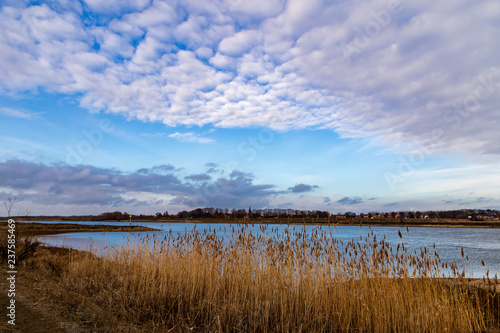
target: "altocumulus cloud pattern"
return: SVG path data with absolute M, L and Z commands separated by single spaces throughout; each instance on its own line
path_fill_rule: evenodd
M 215 0 L 211 1 L 113 0 L 108 1 L 86 0 L 81 2 L 60 0 L 37 2 L 7 0 L 3 2 L 0 14 L 0 90 L 12 94 L 40 89 L 65 94 L 78 94 L 80 106 L 92 111 L 104 111 L 146 121 L 160 121 L 169 126 L 207 124 L 217 127 L 239 127 L 264 126 L 277 130 L 326 128 L 334 130 L 343 137 L 373 137 L 395 146 L 427 140 L 440 130 L 439 143 L 432 149 L 451 153 L 456 150 L 497 154 L 500 135 L 496 128 L 500 109 L 499 29 L 500 3 L 496 1 L 351 1 Z

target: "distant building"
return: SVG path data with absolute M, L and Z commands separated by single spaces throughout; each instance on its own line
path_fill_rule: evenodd
M 477 215 L 477 219 L 486 220 L 499 220 L 499 217 L 497 215 L 493 214 L 479 214 L 481 215 Z

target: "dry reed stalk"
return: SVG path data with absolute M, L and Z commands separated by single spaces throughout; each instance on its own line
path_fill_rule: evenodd
M 180 331 L 190 327 L 208 331 L 283 332 L 337 331 L 342 332 L 360 331 L 373 332 L 404 331 L 408 332 L 437 331 L 459 332 L 482 331 L 496 323 L 490 305 L 481 303 L 481 298 L 476 289 L 466 288 L 461 282 L 462 276 L 455 264 L 451 264 L 453 284 L 441 279 L 443 264 L 435 251 L 433 256 L 427 249 L 412 252 L 402 244 L 394 249 L 383 239 L 379 240 L 372 234 L 359 241 L 342 242 L 332 236 L 331 230 L 316 229 L 307 236 L 305 230 L 286 230 L 282 233 L 261 226 L 261 234 L 255 236 L 244 226 L 237 226 L 221 239 L 213 232 L 195 230 L 179 236 L 168 234 L 162 239 L 145 239 L 116 253 L 109 253 L 102 259 L 91 256 L 71 262 L 62 280 L 66 287 L 93 297 L 108 310 L 134 323 L 149 322 L 160 328 L 175 328 Z

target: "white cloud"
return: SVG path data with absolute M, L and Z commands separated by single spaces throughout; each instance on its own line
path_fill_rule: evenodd
M 104 13 L 109 13 L 133 10 L 142 10 L 152 1 L 148 0 L 109 0 L 105 1 L 95 0 L 84 0 L 85 4 L 93 10 L 97 12 Z
M 174 9 L 167 2 L 161 1 L 154 1 L 151 6 L 142 11 L 139 11 L 128 14 L 125 16 L 123 21 L 135 27 L 139 27 L 143 29 L 146 29 L 151 27 L 160 25 L 171 24 L 177 21 L 177 15 Z M 117 23 L 119 20 L 116 20 Z
M 252 1 L 238 0 L 222 0 L 223 8 L 226 10 L 230 11 L 231 16 L 240 24 L 255 24 L 255 22 L 261 22 L 268 18 L 279 15 L 283 8 L 286 2 L 285 0 L 256 0 Z
M 245 53 L 249 50 L 259 42 L 259 36 L 256 30 L 246 30 L 237 33 L 234 35 L 226 38 L 221 41 L 219 45 L 219 51 L 227 55 L 232 56 L 239 56 Z
M 98 13 L 106 13 L 100 18 L 109 25 L 83 22 L 78 8 L 51 9 L 49 5 L 1 7 L 0 24 L 3 33 L 0 37 L 0 92 L 13 93 L 41 88 L 54 92 L 81 94 L 81 105 L 91 110 L 101 110 L 149 121 L 161 121 L 169 126 L 210 124 L 223 127 L 267 126 L 274 129 L 325 128 L 334 130 L 344 137 L 376 137 L 387 145 L 406 149 L 407 144 L 428 140 L 436 129 L 444 133 L 434 153 L 457 152 L 498 154 L 500 93 L 500 72 L 499 47 L 495 38 L 500 32 L 500 2 L 492 0 L 477 1 L 401 2 L 397 7 L 386 1 L 344 1 L 328 4 L 321 1 L 264 1 L 262 5 L 236 0 L 217 2 L 185 1 L 174 6 L 168 1 L 109 1 L 105 3 L 87 0 L 87 7 Z M 111 18 L 111 12 L 119 9 L 123 16 Z
M 177 132 L 172 134 L 168 135 L 168 137 L 175 139 L 181 142 L 197 143 L 206 144 L 213 143 L 214 141 L 213 139 L 205 137 L 203 137 L 197 134 L 192 132 L 182 133 Z
M 211 48 L 205 47 L 200 47 L 200 48 L 196 50 L 196 55 L 201 58 L 206 59 L 211 58 L 213 54 L 213 50 Z
M 216 55 L 211 58 L 210 57 L 209 63 L 213 66 L 218 69 L 227 70 L 234 69 L 235 65 L 235 61 L 234 58 L 223 55 L 219 53 L 216 54 Z
M 93 29 L 92 33 L 96 41 L 99 45 L 99 52 L 107 56 L 112 59 L 116 56 L 124 57 L 129 59 L 134 53 L 135 49 L 130 43 L 131 37 L 124 36 L 109 29 L 102 27 L 98 27 Z
M 498 196 L 498 186 L 496 186 L 500 181 L 500 175 L 498 174 L 499 164 L 495 163 L 490 165 L 473 165 L 464 167 L 437 169 L 425 169 L 419 170 L 417 167 L 413 172 L 409 172 L 407 175 L 402 174 L 403 178 L 396 185 L 397 195 L 430 195 L 447 194 L 456 195 L 463 198 L 468 198 L 470 192 L 479 192 L 474 196 Z

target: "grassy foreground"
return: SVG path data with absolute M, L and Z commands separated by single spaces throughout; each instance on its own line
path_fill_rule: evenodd
M 500 317 L 498 308 L 497 279 L 485 280 L 486 288 L 471 287 L 462 276 L 465 272 L 455 263 L 443 263 L 433 249 L 412 250 L 401 244 L 392 249 L 384 239 L 377 240 L 374 234 L 346 243 L 336 240 L 329 229 L 317 229 L 311 234 L 290 230 L 280 233 L 261 224 L 262 234 L 254 235 L 243 225 L 228 231 L 223 239 L 216 236 L 215 231 L 193 232 L 181 236 L 170 234 L 160 239 L 143 239 L 139 244 L 131 242 L 126 249 L 99 258 L 93 254 L 62 249 L 56 250 L 43 249 L 24 263 L 24 278 L 35 283 L 31 292 L 66 312 L 66 316 L 79 323 L 84 331 L 117 332 L 121 331 L 196 332 L 497 332 Z M 446 268 L 452 271 L 451 276 L 443 273 Z

